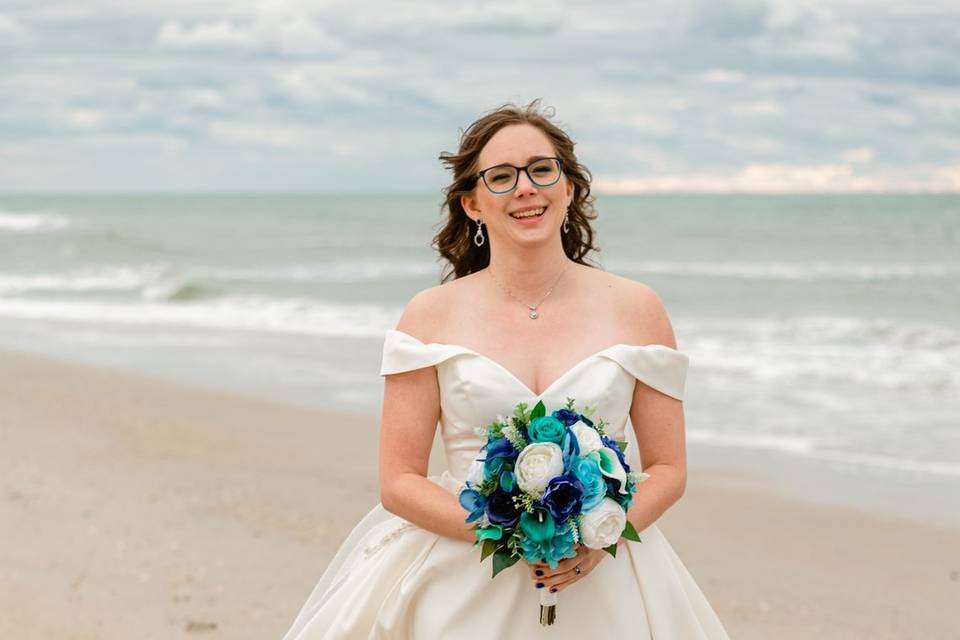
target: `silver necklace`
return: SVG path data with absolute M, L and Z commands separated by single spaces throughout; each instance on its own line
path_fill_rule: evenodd
M 566 265 L 554 283 L 540 301 L 535 305 L 530 306 L 515 296 L 494 277 L 492 271 L 489 272 L 491 276 L 500 288 L 504 290 L 508 295 L 527 307 L 529 310 L 528 314 L 531 319 L 537 319 L 539 316 L 537 309 L 550 294 L 559 282 L 562 277 L 569 266 L 570 262 L 568 260 Z

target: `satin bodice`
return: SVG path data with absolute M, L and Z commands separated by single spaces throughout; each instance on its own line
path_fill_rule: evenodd
M 517 403 L 525 402 L 531 409 L 539 399 L 543 401 L 548 413 L 564 407 L 569 396 L 575 399 L 575 410 L 582 411 L 585 405 L 594 409 L 593 420 L 604 419 L 607 434 L 614 439 L 628 442 L 627 457 L 629 465 L 641 468 L 633 428 L 627 428 L 634 389 L 637 380 L 671 397 L 682 400 L 689 359 L 687 355 L 664 345 L 612 345 L 579 361 L 537 395 L 507 369 L 495 361 L 471 349 L 454 344 L 425 343 L 402 331 L 388 330 L 385 337 L 380 375 L 389 375 L 435 365 L 437 372 L 440 400 L 440 433 L 450 474 L 462 482 L 485 440 L 474 431 L 512 413 Z

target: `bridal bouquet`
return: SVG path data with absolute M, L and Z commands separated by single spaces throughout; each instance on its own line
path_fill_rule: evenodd
M 639 534 L 625 516 L 637 484 L 647 478 L 649 474 L 632 472 L 624 457 L 626 442 L 614 441 L 605 435 L 603 421 L 593 422 L 589 417 L 593 412 L 586 406 L 582 414 L 574 410 L 574 400 L 568 397 L 566 406 L 548 415 L 541 400 L 529 412 L 525 403 L 518 404 L 509 419 L 499 415 L 497 421 L 477 431 L 486 441 L 459 495 L 459 503 L 470 513 L 465 522 L 475 522 L 476 544 L 481 545 L 481 561 L 493 555 L 493 576 L 522 559 L 529 563 L 545 563 L 555 569 L 561 559 L 575 557 L 578 542 L 592 549 L 603 549 L 615 556 L 619 537 L 640 542 Z M 541 595 L 541 625 L 553 624 L 557 595 L 544 591 Z

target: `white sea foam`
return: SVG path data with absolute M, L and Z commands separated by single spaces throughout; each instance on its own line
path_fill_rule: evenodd
M 606 269 L 620 273 L 640 275 L 653 273 L 668 275 L 715 278 L 734 278 L 768 280 L 809 281 L 836 280 L 883 280 L 923 278 L 955 278 L 960 276 L 960 262 L 864 264 L 818 261 L 797 263 L 779 262 L 664 261 L 638 261 L 610 260 L 605 263 Z
M 439 275 L 439 267 L 427 261 L 412 262 L 371 258 L 372 259 L 343 261 L 327 264 L 276 266 L 258 268 L 228 267 L 198 267 L 191 270 L 191 274 L 197 277 L 228 281 L 271 282 L 275 281 L 310 282 L 339 282 L 372 281 L 394 278 L 422 277 Z
M 41 213 L 35 212 L 25 213 L 0 210 L 0 232 L 12 232 L 27 233 L 53 231 L 63 229 L 69 226 L 69 220 L 63 216 L 51 213 Z
M 190 298 L 189 292 L 206 282 L 241 283 L 245 282 L 258 283 L 286 282 L 299 283 L 328 283 L 376 281 L 392 278 L 414 278 L 439 275 L 439 270 L 428 262 L 399 262 L 374 259 L 329 265 L 294 265 L 278 267 L 252 268 L 209 267 L 205 266 L 175 268 L 165 265 L 109 266 L 54 273 L 23 274 L 19 273 L 0 273 L 0 295 L 15 295 L 36 292 L 138 292 L 146 300 L 170 300 Z
M 846 467 L 857 466 L 889 471 L 894 471 L 952 477 L 960 477 L 960 463 L 932 460 L 917 460 L 896 456 L 821 448 L 815 438 L 797 436 L 745 433 L 735 433 L 725 434 L 705 429 L 689 429 L 686 434 L 687 442 L 694 444 L 701 444 L 718 447 L 728 447 L 740 450 L 771 451 L 808 458 L 819 461 L 838 463 Z
M 686 433 L 687 442 L 720 446 L 726 446 L 744 449 L 768 450 L 799 454 L 805 454 L 814 451 L 816 443 L 814 439 L 806 437 L 748 433 L 732 433 L 726 434 L 704 429 L 688 429 Z
M 278 299 L 238 296 L 186 303 L 107 301 L 0 299 L 0 316 L 26 319 L 102 323 L 147 326 L 171 326 L 226 330 L 247 330 L 332 336 L 382 336 L 385 327 L 391 326 L 396 312 L 374 304 L 341 304 L 302 299 Z
M 111 268 L 81 270 L 73 272 L 41 274 L 0 274 L 0 295 L 12 295 L 33 292 L 133 291 L 138 289 L 159 276 L 163 270 L 156 268 L 111 267 Z
M 811 383 L 864 384 L 891 389 L 923 388 L 953 393 L 960 388 L 960 330 L 939 324 L 878 319 L 823 316 L 807 316 L 777 319 L 688 321 L 678 325 L 680 348 L 691 355 L 692 363 L 706 375 L 707 383 L 714 387 L 740 384 L 739 379 L 763 384 L 796 382 L 807 388 Z

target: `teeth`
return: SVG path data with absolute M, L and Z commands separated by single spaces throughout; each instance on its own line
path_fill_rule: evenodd
M 544 208 L 527 211 L 520 213 L 514 213 L 509 215 L 515 218 L 525 218 L 532 217 L 540 215 L 544 212 Z

